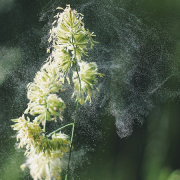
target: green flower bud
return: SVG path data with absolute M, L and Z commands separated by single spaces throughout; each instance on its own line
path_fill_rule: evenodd
M 47 98 L 48 110 L 51 114 L 53 116 L 57 116 L 61 117 L 61 113 L 65 108 L 65 104 L 61 98 L 57 98 L 59 97 L 55 94 L 50 94 Z
M 87 101 L 91 101 L 91 97 L 94 93 L 93 92 L 93 88 L 97 83 L 97 75 L 99 75 L 96 63 L 92 62 L 93 63 L 88 63 L 83 61 L 79 63 L 80 69 L 79 73 L 77 74 L 77 72 L 73 72 L 73 76 L 74 88 L 75 90 L 73 96 L 75 95 L 77 100 L 82 104 Z M 79 77 L 78 75 L 79 74 Z
M 63 72 L 67 72 L 72 66 L 74 62 L 74 61 L 70 56 L 68 52 L 62 49 L 61 48 L 61 47 L 57 45 L 56 44 L 55 49 L 52 53 L 53 58 L 55 59 L 55 63 L 57 63 L 57 67 L 63 71 Z

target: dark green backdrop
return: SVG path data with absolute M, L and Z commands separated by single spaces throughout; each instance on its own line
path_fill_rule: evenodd
M 93 180 L 180 180 L 180 153 L 180 104 L 179 100 L 180 88 L 180 4 L 180 0 L 103 0 L 99 1 L 77 0 L 64 1 L 52 0 L 0 0 L 0 7 L 0 179 L 5 180 L 31 179 L 28 170 L 22 172 L 19 167 L 25 160 L 22 150 L 17 149 L 15 134 L 11 128 L 12 123 L 11 119 L 21 116 L 26 107 L 28 101 L 26 97 L 26 85 L 33 80 L 35 74 L 47 58 L 46 49 L 48 45 L 48 32 L 56 12 L 55 7 L 60 6 L 65 8 L 66 4 L 71 4 L 71 7 L 84 15 L 85 26 L 96 34 L 95 40 L 99 42 L 89 54 L 90 60 L 97 62 L 100 72 L 104 73 L 105 77 L 99 80 L 99 86 L 100 92 L 92 104 L 82 107 L 79 111 L 79 119 L 76 131 L 74 147 L 74 162 L 78 163 L 73 168 L 72 179 Z M 66 118 L 72 117 L 67 111 Z

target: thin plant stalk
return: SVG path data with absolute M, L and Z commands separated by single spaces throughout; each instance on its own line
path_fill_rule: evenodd
M 79 91 L 79 96 L 77 101 L 75 113 L 74 117 L 73 128 L 72 126 L 71 140 L 70 149 L 68 161 L 67 170 L 65 178 L 65 180 L 67 180 L 68 175 L 69 171 L 69 167 L 71 158 L 72 148 L 74 133 L 75 125 L 76 121 L 76 117 L 79 103 L 79 99 L 81 94 L 81 81 L 78 70 L 77 65 L 76 66 L 76 70 L 79 81 L 80 88 Z M 72 31 L 72 39 L 74 51 L 74 57 L 76 63 L 76 54 L 74 42 L 74 36 Z
M 44 126 L 43 130 L 45 133 L 46 129 L 46 122 L 47 118 L 46 120 L 47 111 L 46 109 L 45 115 Z
M 76 116 L 79 102 L 77 101 L 75 113 L 74 121 L 72 129 L 71 138 L 70 150 L 69 154 L 68 163 L 67 170 L 65 178 L 65 180 L 67 180 L 68 172 L 69 172 L 70 158 L 71 160 L 72 147 L 73 141 L 74 131 L 76 120 Z
M 48 163 L 48 172 L 49 180 L 51 180 L 51 176 L 50 167 L 50 163 Z
M 49 137 L 53 134 L 62 129 L 68 126 L 74 125 L 72 124 L 74 123 L 69 123 L 71 124 L 68 124 L 59 128 L 47 135 L 47 137 Z
M 46 108 L 45 116 L 44 125 L 44 129 L 43 127 L 44 133 L 46 131 L 46 127 L 47 115 L 47 110 Z M 48 168 L 47 166 L 48 172 L 49 180 L 51 180 L 51 177 L 50 166 L 48 162 Z

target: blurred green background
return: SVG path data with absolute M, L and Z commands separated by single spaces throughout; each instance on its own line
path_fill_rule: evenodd
M 25 160 L 22 150 L 17 150 L 15 134 L 11 128 L 12 123 L 11 119 L 21 116 L 26 107 L 28 101 L 26 97 L 26 85 L 33 80 L 34 75 L 38 70 L 47 57 L 46 53 L 48 34 L 53 17 L 56 13 L 55 7 L 59 6 L 64 7 L 69 3 L 73 9 L 83 13 L 86 27 L 97 34 L 96 39 L 99 43 L 90 54 L 93 62 L 95 57 L 100 70 L 106 77 L 100 83 L 100 92 L 99 99 L 103 99 L 100 104 L 96 104 L 96 115 L 90 116 L 89 125 L 84 125 L 85 129 L 90 126 L 93 130 L 86 131 L 80 123 L 77 127 L 78 135 L 74 138 L 78 145 L 73 147 L 84 146 L 92 147 L 93 151 L 88 151 L 82 161 L 74 168 L 72 179 L 95 180 L 180 180 L 180 104 L 179 100 L 180 90 L 180 77 L 179 73 L 180 65 L 180 0 L 104 0 L 100 1 L 76 0 L 63 1 L 53 0 L 0 0 L 0 180 L 18 180 L 31 179 L 28 170 L 22 172 L 19 167 Z M 121 125 L 120 121 L 128 132 L 117 130 Z M 127 118 L 126 122 L 123 118 Z

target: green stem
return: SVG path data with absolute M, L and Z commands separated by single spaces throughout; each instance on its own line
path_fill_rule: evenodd
M 43 131 L 45 132 L 46 131 L 46 127 L 47 115 L 48 108 L 47 99 L 47 95 L 45 98 L 45 104 L 46 108 L 45 115 L 44 126 Z
M 45 133 L 46 128 L 46 124 L 47 116 L 47 107 L 46 110 L 45 115 L 44 126 L 43 130 Z M 49 180 L 51 180 L 50 166 L 48 162 L 48 172 Z
M 80 87 L 79 91 L 79 95 L 78 100 L 79 100 L 81 93 L 80 95 L 81 91 L 81 81 L 77 67 L 76 65 L 76 71 L 78 76 L 79 82 L 79 87 L 80 85 L 79 89 Z
M 73 123 L 69 123 L 71 124 L 68 124 L 59 128 L 47 135 L 47 137 L 49 137 L 56 132 L 68 126 L 73 125 Z
M 68 162 L 67 170 L 65 178 L 65 180 L 67 180 L 68 172 L 69 172 L 70 158 L 71 160 L 72 147 L 73 141 L 74 131 L 76 120 L 76 116 L 79 102 L 77 101 L 75 113 L 74 121 L 72 129 L 71 138 L 70 150 Z
M 76 66 L 76 70 L 78 77 L 80 86 L 78 100 L 76 105 L 76 109 L 75 112 L 73 125 L 71 135 L 71 140 L 70 149 L 68 163 L 67 170 L 65 178 L 65 180 L 67 180 L 69 169 L 70 162 L 72 150 L 72 146 L 73 142 L 74 132 L 76 120 L 77 111 L 79 103 L 80 94 L 81 90 L 81 82 L 77 67 Z
M 76 54 L 76 50 L 75 50 L 76 48 L 74 43 L 75 39 L 74 40 L 73 29 L 72 32 L 72 43 L 74 51 L 74 57 L 76 64 L 76 70 L 79 81 L 80 88 L 79 89 L 79 94 L 76 106 L 76 108 L 75 112 L 73 125 L 71 135 L 71 140 L 70 149 L 68 162 L 66 176 L 65 175 L 65 180 L 67 180 L 68 175 L 69 171 L 70 160 L 71 158 L 72 148 L 73 142 L 74 132 L 76 120 L 76 116 L 79 103 L 79 101 L 81 93 L 81 81 L 78 70 L 77 65 Z
M 50 167 L 50 163 L 48 163 L 48 172 L 49 180 L 51 180 L 51 176 Z
M 47 110 L 46 109 L 45 115 L 44 126 L 43 130 L 45 133 L 46 129 L 46 118 L 47 112 L 46 114 Z

